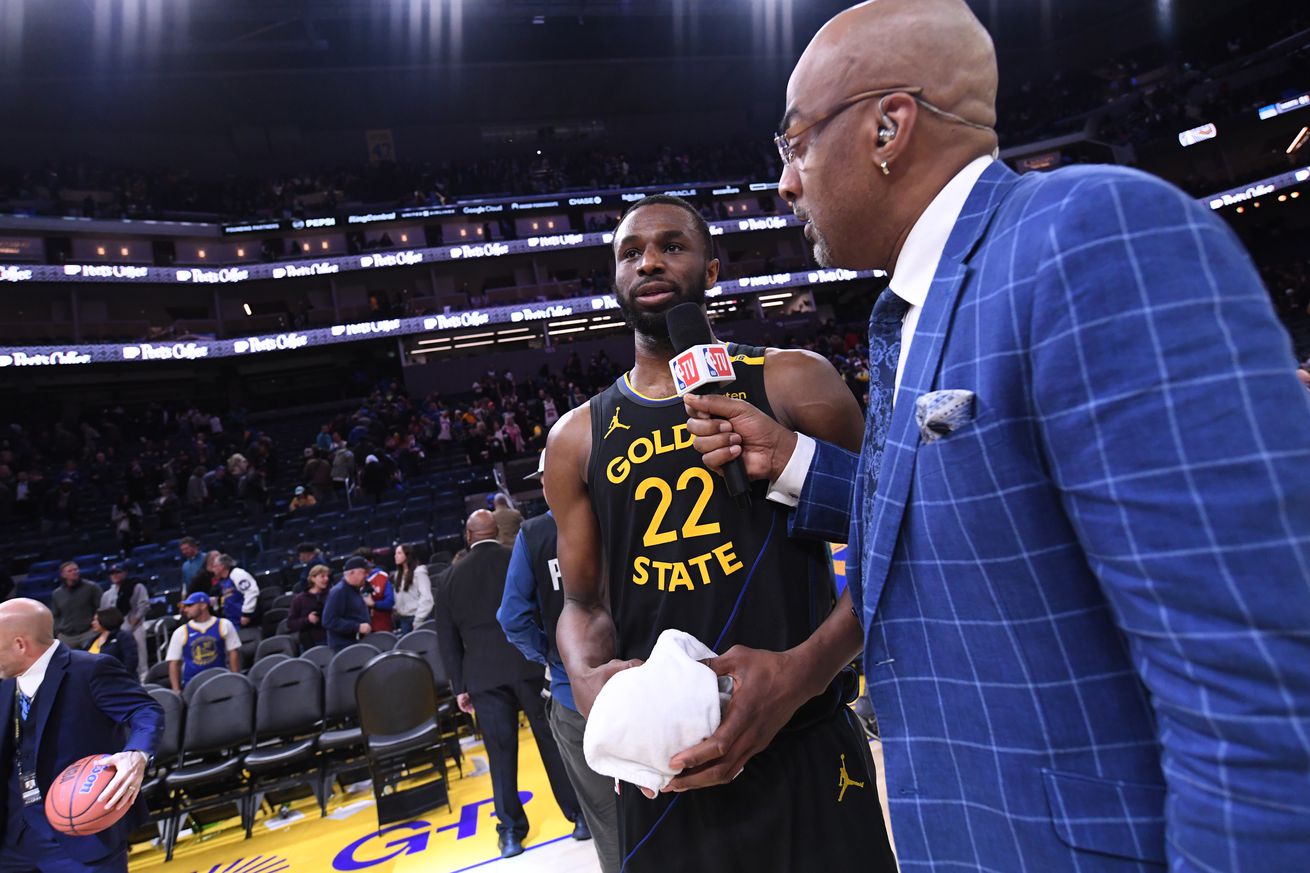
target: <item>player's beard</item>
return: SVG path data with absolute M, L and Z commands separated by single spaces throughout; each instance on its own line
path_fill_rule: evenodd
M 705 288 L 682 285 L 665 278 L 657 280 L 674 288 L 674 293 L 670 300 L 658 310 L 640 309 L 633 304 L 632 291 L 616 294 L 616 300 L 625 322 L 638 334 L 655 341 L 662 345 L 669 345 L 670 339 L 667 322 L 667 311 L 677 305 L 687 302 L 693 302 L 703 306 L 706 299 Z

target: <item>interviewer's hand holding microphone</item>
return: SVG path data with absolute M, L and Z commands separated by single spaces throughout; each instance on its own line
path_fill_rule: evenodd
M 702 742 L 673 756 L 669 768 L 682 771 L 664 790 L 679 791 L 724 784 L 739 775 L 749 759 L 765 749 L 797 708 L 813 694 L 793 680 L 807 671 L 793 652 L 772 652 L 736 645 L 720 656 L 705 662 L 718 676 L 732 676 L 733 692 L 717 731 Z M 721 395 L 726 382 L 698 385 L 678 385 L 689 417 L 688 428 L 695 438 L 693 446 L 704 455 L 705 465 L 725 476 L 728 493 L 744 508 L 750 505 L 749 482 L 774 479 L 782 472 L 796 444 L 796 434 L 745 401 Z M 690 347 L 716 344 L 702 308 L 695 304 L 681 304 L 668 312 L 670 338 L 680 356 L 673 361 L 675 381 L 681 383 L 676 362 Z

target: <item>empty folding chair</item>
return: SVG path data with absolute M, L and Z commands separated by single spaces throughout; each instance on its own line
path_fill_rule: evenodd
M 259 643 L 263 637 L 261 628 L 252 625 L 237 628 L 238 634 L 242 644 L 239 652 L 242 671 L 247 671 L 254 662 L 255 654 Z
M 379 829 L 389 823 L 409 820 L 442 804 L 450 808 L 437 705 L 430 667 L 420 654 L 406 651 L 393 651 L 380 654 L 365 667 L 356 684 L 356 698 L 377 807 Z M 402 790 L 401 780 L 428 779 Z M 396 694 L 396 688 L 406 689 L 404 694 Z
M 358 721 L 355 693 L 356 682 L 364 667 L 379 654 L 376 649 L 360 642 L 334 653 L 325 672 L 325 730 L 319 735 L 318 746 L 320 753 L 320 782 L 324 797 L 328 796 L 332 783 L 340 772 L 357 766 L 363 756 L 363 736 Z
M 333 657 L 334 653 L 331 648 L 325 645 L 319 645 L 310 648 L 301 654 L 300 657 L 317 665 L 326 674 L 327 668 Z
M 295 638 L 288 636 L 279 636 L 273 635 L 261 640 L 255 650 L 255 664 L 263 658 L 274 653 L 281 653 L 294 658 L 298 653 L 298 648 Z
M 258 685 L 259 693 L 256 707 L 254 748 L 245 756 L 244 765 L 249 774 L 247 800 L 242 816 L 249 837 L 263 793 L 306 783 L 310 785 L 320 806 L 321 814 L 326 815 L 326 796 L 313 763 L 317 754 L 316 739 L 321 730 L 324 710 L 323 677 L 317 665 L 301 659 L 281 659 L 274 662 L 271 657 L 255 665 L 272 662 L 274 666 L 264 674 Z
M 457 717 L 460 712 L 457 708 L 456 699 L 442 663 L 438 646 L 438 638 L 435 630 L 419 628 L 401 638 L 396 645 L 397 650 L 415 652 L 425 659 L 432 672 L 438 705 L 438 716 L 447 755 L 454 759 L 462 777 L 462 750 L 460 746 Z
M 157 837 L 156 824 L 163 819 L 162 813 L 169 808 L 169 799 L 164 777 L 177 763 L 181 748 L 185 709 L 185 705 L 180 695 L 167 688 L 151 688 L 147 691 L 164 712 L 164 725 L 154 757 L 150 763 L 139 795 L 145 799 L 151 814 L 150 819 L 128 842 L 138 842 Z
M 246 794 L 242 772 L 241 752 L 252 740 L 256 691 L 245 675 L 215 670 L 216 676 L 199 687 L 188 703 L 179 765 L 164 777 L 164 786 L 170 797 L 164 837 L 166 861 L 171 860 L 174 846 L 183 821 L 189 815 L 199 810 L 235 803 L 239 810 Z
M 248 677 L 253 685 L 258 689 L 264 676 L 279 663 L 294 659 L 289 655 L 283 652 L 274 652 L 255 662 L 247 673 Z
M 362 643 L 372 646 L 379 652 L 389 651 L 395 647 L 398 639 L 394 633 L 387 631 L 377 631 L 367 635 L 361 639 Z
M 216 667 L 206 670 L 194 676 L 183 688 L 182 695 L 185 703 L 189 704 L 201 687 L 220 676 L 230 672 L 225 666 Z

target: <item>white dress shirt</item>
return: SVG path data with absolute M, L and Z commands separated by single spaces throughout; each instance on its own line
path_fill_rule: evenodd
M 30 699 L 34 699 L 44 679 L 48 666 L 60 643 L 56 639 L 51 646 L 24 672 L 16 677 L 19 690 Z
M 910 304 L 903 321 L 893 396 L 894 405 L 918 321 L 947 243 L 961 211 L 979 178 L 994 160 L 990 155 L 977 158 L 960 170 L 933 199 L 915 223 L 906 239 L 890 282 L 893 292 Z M 792 507 L 797 505 L 816 446 L 811 437 L 798 433 L 797 445 L 784 470 L 770 488 L 767 498 Z

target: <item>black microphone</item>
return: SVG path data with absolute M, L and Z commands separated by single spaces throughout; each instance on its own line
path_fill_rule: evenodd
M 666 314 L 668 331 L 675 354 L 680 354 L 693 346 L 714 344 L 716 342 L 704 311 L 698 303 L 686 302 L 673 307 Z M 750 485 L 740 456 L 729 461 L 723 468 L 725 483 L 729 494 L 742 509 L 751 506 Z M 694 389 L 692 393 L 703 394 L 723 394 L 730 383 L 707 383 Z

